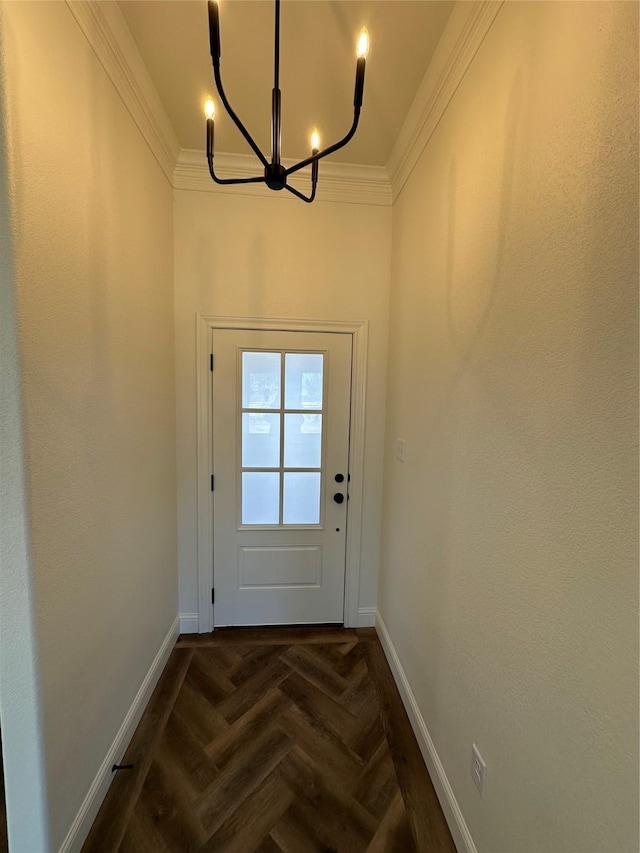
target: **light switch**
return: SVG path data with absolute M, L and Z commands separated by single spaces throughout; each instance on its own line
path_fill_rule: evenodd
M 405 441 L 399 438 L 396 442 L 396 458 L 400 461 L 404 463 L 405 461 Z

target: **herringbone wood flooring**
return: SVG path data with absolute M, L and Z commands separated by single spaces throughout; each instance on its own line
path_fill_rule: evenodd
M 119 771 L 85 845 L 84 852 L 157 853 L 179 851 L 318 853 L 411 853 L 416 850 L 455 851 L 414 740 L 408 751 L 397 742 L 395 756 L 405 791 L 401 791 L 390 747 L 404 723 L 392 730 L 395 697 L 385 697 L 385 663 L 375 633 L 328 629 L 247 629 L 184 637 L 175 649 L 124 760 L 134 764 L 133 771 Z M 370 671 L 378 671 L 378 687 Z

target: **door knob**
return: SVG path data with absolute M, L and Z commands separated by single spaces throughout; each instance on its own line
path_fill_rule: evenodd
M 341 493 L 335 493 L 333 497 L 334 501 L 338 504 L 339 504 L 343 503 L 344 499 L 344 495 Z
M 334 478 L 336 483 L 342 483 L 344 480 L 344 475 L 340 473 L 337 473 Z

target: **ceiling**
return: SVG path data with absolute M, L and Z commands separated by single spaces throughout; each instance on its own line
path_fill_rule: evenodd
M 367 63 L 364 101 L 358 133 L 352 142 L 333 157 L 340 162 L 384 166 L 455 3 L 436 0 L 284 0 L 281 13 L 282 157 L 302 158 L 309 154 L 309 135 L 317 126 L 323 147 L 342 137 L 351 126 L 356 62 L 355 44 L 362 25 L 370 31 L 371 47 Z M 216 95 L 215 151 L 250 153 L 247 144 L 223 110 L 215 91 L 209 51 L 207 6 L 205 0 L 119 0 L 120 7 L 183 148 L 204 149 L 205 125 L 202 107 L 207 94 Z M 273 3 L 262 0 L 221 0 L 220 9 L 222 79 L 228 99 L 267 157 L 270 152 L 270 115 L 273 78 Z

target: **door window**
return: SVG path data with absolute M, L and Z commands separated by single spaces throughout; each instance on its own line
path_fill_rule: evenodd
M 241 526 L 318 526 L 321 520 L 323 442 L 324 352 L 241 351 L 242 408 L 241 413 Z

